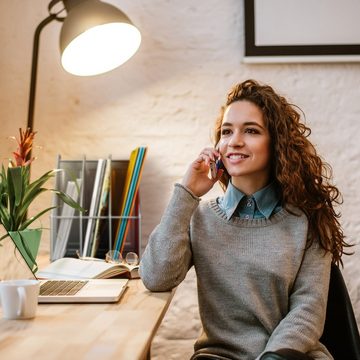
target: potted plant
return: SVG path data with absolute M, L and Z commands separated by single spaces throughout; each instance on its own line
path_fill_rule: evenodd
M 34 160 L 31 154 L 35 133 L 29 129 L 24 131 L 20 128 L 19 130 L 20 136 L 17 140 L 18 146 L 17 151 L 13 152 L 14 159 L 10 160 L 7 169 L 2 165 L 0 176 L 0 222 L 3 226 L 6 232 L 0 239 L 0 241 L 9 236 L 14 242 L 33 272 L 37 271 L 36 257 L 39 247 L 42 228 L 32 229 L 28 228 L 36 220 L 55 207 L 52 206 L 48 207 L 36 214 L 30 217 L 27 216 L 29 207 L 38 196 L 46 191 L 51 191 L 61 198 L 68 205 L 80 211 L 85 211 L 81 206 L 65 193 L 55 189 L 49 189 L 44 187 L 45 183 L 55 176 L 56 172 L 61 170 L 54 169 L 47 172 L 34 181 L 30 181 L 30 165 Z

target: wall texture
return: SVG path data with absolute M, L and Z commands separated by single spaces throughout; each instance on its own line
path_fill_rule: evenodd
M 357 245 L 360 230 L 359 209 L 360 168 L 358 162 L 360 150 L 360 100 L 360 64 L 320 64 L 246 65 L 242 63 L 243 51 L 243 2 L 238 0 L 185 0 L 180 2 L 173 0 L 111 0 L 122 9 L 141 30 L 143 38 L 140 50 L 128 63 L 110 73 L 90 78 L 81 78 L 65 73 L 60 64 L 58 45 L 60 23 L 51 23 L 42 33 L 40 50 L 37 98 L 35 112 L 35 128 L 38 132 L 36 143 L 40 148 L 34 150 L 37 159 L 33 166 L 33 175 L 37 176 L 54 166 L 57 153 L 66 159 L 79 158 L 84 154 L 89 158 L 97 158 L 111 154 L 115 158 L 127 158 L 134 147 L 145 144 L 149 148 L 141 188 L 143 223 L 143 243 L 158 222 L 172 190 L 173 183 L 181 178 L 189 163 L 203 147 L 209 145 L 212 124 L 230 86 L 247 78 L 254 78 L 272 85 L 280 92 L 302 108 L 306 115 L 306 121 L 313 131 L 311 138 L 324 158 L 333 166 L 335 182 L 343 192 L 344 203 L 341 207 L 343 225 L 349 242 Z M 27 107 L 33 32 L 38 23 L 47 16 L 48 1 L 0 0 L 0 108 L 1 136 L 0 149 L 1 159 L 6 162 L 15 144 L 6 137 L 16 134 L 18 128 L 26 126 Z M 153 359 L 185 359 L 191 354 L 193 342 L 200 328 L 197 310 L 194 274 L 190 272 L 188 278 L 178 289 L 174 301 L 153 344 Z M 355 246 L 353 256 L 344 258 L 344 275 L 360 322 L 360 298 L 359 255 Z M 39 210 L 49 203 L 50 198 L 45 196 L 35 205 Z M 45 253 L 49 248 L 49 234 L 45 234 L 41 249 Z M 49 226 L 48 218 L 43 218 L 42 225 Z M 217 187 L 209 197 L 221 192 Z

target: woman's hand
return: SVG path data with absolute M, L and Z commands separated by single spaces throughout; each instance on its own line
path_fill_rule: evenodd
M 200 197 L 206 194 L 213 186 L 219 179 L 223 175 L 223 171 L 221 168 L 217 173 L 216 178 L 210 179 L 208 175 L 210 167 L 210 161 L 214 162 L 220 157 L 220 153 L 216 149 L 212 148 L 204 148 L 197 159 L 191 163 L 182 181 L 182 185 L 186 187 L 196 196 Z

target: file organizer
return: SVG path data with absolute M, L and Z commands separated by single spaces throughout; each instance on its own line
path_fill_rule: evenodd
M 141 215 L 139 193 L 137 196 L 135 202 L 134 210 L 131 216 L 122 217 L 120 213 L 121 207 L 121 199 L 129 160 L 112 160 L 110 155 L 109 157 L 111 164 L 111 177 L 107 209 L 105 214 L 101 216 L 89 216 L 88 212 L 82 213 L 75 211 L 74 216 L 62 216 L 62 209 L 64 204 L 58 196 L 53 196 L 52 200 L 52 204 L 55 208 L 51 211 L 50 218 L 50 261 L 55 260 L 54 253 L 60 225 L 62 221 L 70 219 L 71 223 L 65 254 L 64 256 L 71 257 L 77 257 L 77 250 L 82 256 L 87 225 L 90 218 L 95 219 L 101 219 L 102 229 L 99 247 L 95 257 L 104 259 L 107 251 L 112 250 L 118 229 L 120 219 L 125 218 L 129 219 L 130 225 L 123 252 L 123 255 L 131 251 L 141 256 Z M 62 170 L 56 173 L 55 182 L 55 188 L 65 192 L 68 182 L 80 179 L 81 184 L 79 197 L 78 201 L 81 206 L 89 211 L 93 190 L 98 160 L 88 160 L 85 156 L 80 160 L 64 160 L 58 154 L 56 168 Z

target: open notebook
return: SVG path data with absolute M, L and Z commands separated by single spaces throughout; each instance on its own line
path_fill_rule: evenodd
M 64 279 L 62 283 L 58 283 L 59 279 L 49 279 L 45 280 L 40 280 L 40 288 L 39 303 L 96 303 L 103 302 L 108 303 L 113 302 L 117 302 L 125 291 L 127 285 L 128 279 L 73 279 L 75 280 Z M 0 279 L 6 280 L 9 279 L 37 279 L 36 273 L 34 274 L 18 249 L 10 238 L 6 238 L 1 242 L 3 246 L 0 248 Z M 62 288 L 56 296 L 54 293 L 54 286 Z M 75 286 L 71 290 L 70 286 Z

